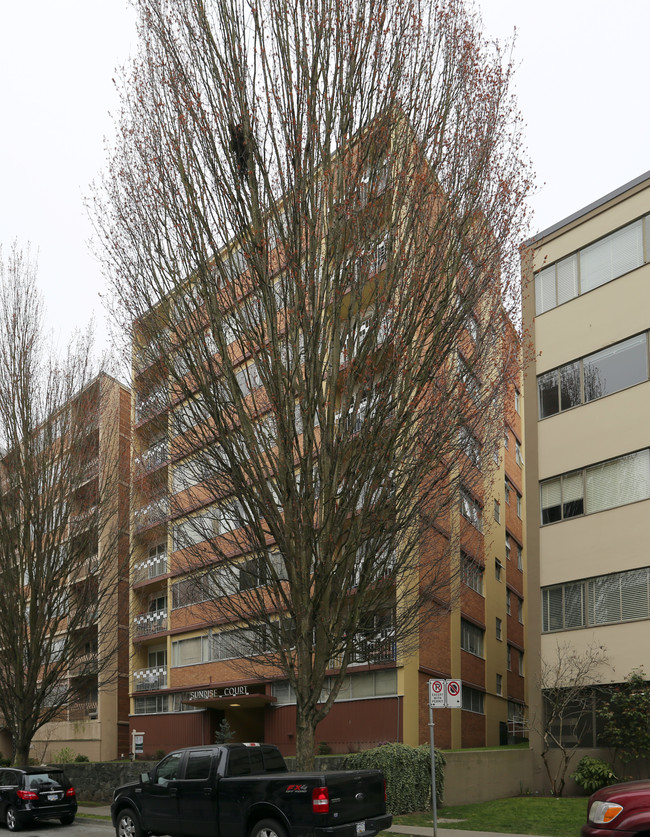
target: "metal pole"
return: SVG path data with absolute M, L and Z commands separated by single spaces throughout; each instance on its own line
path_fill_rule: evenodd
M 431 760 L 432 792 L 433 824 L 433 837 L 437 837 L 437 810 L 436 787 L 435 755 L 434 734 L 433 709 L 431 697 L 432 692 L 430 683 L 429 692 L 429 716 L 430 738 Z

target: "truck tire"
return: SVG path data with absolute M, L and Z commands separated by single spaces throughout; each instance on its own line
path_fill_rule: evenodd
M 121 810 L 116 821 L 116 837 L 143 837 L 143 833 L 136 815 L 132 809 L 127 807 Z
M 269 819 L 264 819 L 256 823 L 250 831 L 250 837 L 288 837 L 284 826 L 275 820 Z

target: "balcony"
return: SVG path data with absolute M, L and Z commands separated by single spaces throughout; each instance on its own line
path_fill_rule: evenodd
M 146 505 L 134 510 L 134 529 L 139 530 L 145 527 L 165 520 L 169 513 L 169 501 L 167 497 L 163 497 L 152 501 Z
M 162 689 L 167 687 L 167 666 L 162 667 L 155 667 L 133 671 L 133 687 L 134 692 L 139 692 L 157 690 Z
M 97 698 L 93 700 L 83 701 L 68 704 L 68 718 L 70 721 L 91 720 L 96 720 L 98 716 L 98 709 Z
M 138 394 L 136 397 L 136 408 L 135 412 L 136 418 L 136 422 L 142 422 L 164 411 L 169 406 L 169 398 L 167 389 L 161 388 L 154 389 L 145 394 Z
M 98 665 L 98 656 L 96 651 L 80 655 L 70 666 L 69 673 L 70 677 L 86 677 L 97 673 Z
M 164 553 L 135 564 L 133 568 L 133 583 L 136 584 L 157 578 L 167 573 L 168 569 L 167 559 L 167 555 Z
M 166 464 L 168 459 L 168 446 L 166 440 L 161 440 L 148 448 L 139 456 L 134 459 L 134 466 L 136 475 L 140 475 L 148 473 Z
M 142 637 L 168 630 L 168 615 L 166 610 L 158 610 L 139 614 L 134 620 L 134 637 Z

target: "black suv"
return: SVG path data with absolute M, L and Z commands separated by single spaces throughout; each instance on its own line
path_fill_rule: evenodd
M 65 825 L 72 823 L 78 810 L 75 789 L 70 784 L 62 770 L 45 766 L 21 768 L 0 768 L 0 821 L 4 821 L 10 831 L 18 831 L 21 827 L 33 824 L 36 820 L 49 819 L 58 819 Z

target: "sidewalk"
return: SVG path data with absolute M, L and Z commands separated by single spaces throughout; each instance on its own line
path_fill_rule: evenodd
M 475 831 L 468 831 L 456 829 L 448 829 L 437 827 L 437 837 L 530 837 L 530 835 L 518 835 L 512 834 L 504 835 L 500 833 Z M 433 833 L 433 826 L 426 827 L 418 826 L 412 826 L 394 825 L 388 830 L 392 833 L 406 835 L 412 835 L 412 837 L 432 837 Z

